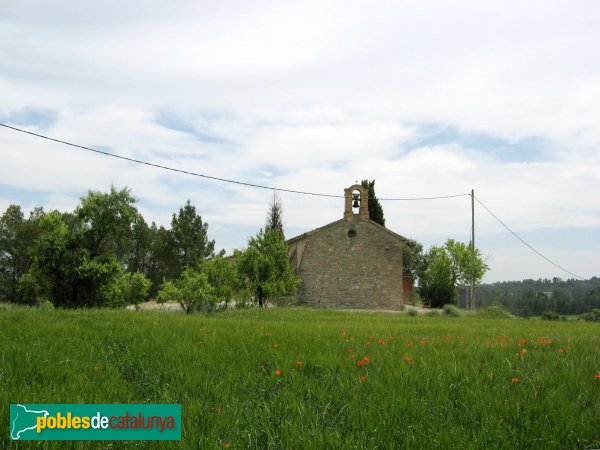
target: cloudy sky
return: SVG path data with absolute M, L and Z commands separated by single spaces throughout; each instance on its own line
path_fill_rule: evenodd
M 104 151 L 208 175 L 289 189 L 339 195 L 357 179 L 375 179 L 379 198 L 407 198 L 466 194 L 473 188 L 477 197 L 518 235 L 554 262 L 587 279 L 600 273 L 600 3 L 591 1 L 301 1 L 56 1 L 0 0 L 0 119 L 2 123 Z M 190 199 L 205 220 L 218 248 L 240 248 L 263 224 L 271 192 L 174 173 L 90 153 L 0 127 L 0 210 L 15 202 L 27 209 L 37 205 L 71 211 L 88 190 L 130 187 L 146 220 L 169 226 L 170 215 Z M 441 200 L 382 202 L 388 228 L 430 246 L 451 239 L 470 240 L 470 197 Z M 476 242 L 492 267 L 484 281 L 570 276 L 527 249 L 477 203 L 476 208 Z M 343 200 L 281 193 L 288 238 L 343 217 Z

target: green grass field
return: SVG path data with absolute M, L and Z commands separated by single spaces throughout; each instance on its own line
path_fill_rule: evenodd
M 594 323 L 530 321 L 517 319 L 489 320 L 471 318 L 419 317 L 397 314 L 300 309 L 238 310 L 208 315 L 187 315 L 176 313 L 83 310 L 75 311 L 43 311 L 29 308 L 1 307 L 0 312 L 0 410 L 2 448 L 112 448 L 295 448 L 317 449 L 340 448 L 442 448 L 505 449 L 600 448 L 600 328 Z M 9 403 L 182 403 L 183 437 L 182 442 L 10 442 L 8 408 Z

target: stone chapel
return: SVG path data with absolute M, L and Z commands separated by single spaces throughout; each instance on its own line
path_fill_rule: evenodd
M 403 277 L 402 262 L 402 254 L 405 238 L 370 220 L 368 210 L 368 190 L 361 185 L 356 184 L 344 190 L 344 211 L 343 218 L 288 240 L 290 261 L 302 281 L 298 293 L 301 302 L 310 306 L 321 307 L 401 310 L 404 304 L 410 303 L 410 293 L 412 289 L 412 277 Z

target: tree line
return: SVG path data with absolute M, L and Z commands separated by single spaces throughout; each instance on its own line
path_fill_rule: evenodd
M 502 282 L 481 285 L 477 291 L 477 302 L 483 306 L 500 303 L 513 314 L 524 317 L 537 316 L 546 311 L 553 311 L 562 315 L 573 315 L 585 313 L 600 308 L 600 280 L 597 276 L 587 280 L 568 279 L 564 280 L 557 277 L 551 279 L 545 279 Z
M 129 189 L 111 187 L 109 192 L 89 191 L 72 212 L 46 211 L 40 207 L 34 208 L 26 219 L 20 205 L 10 205 L 0 218 L 0 300 L 33 305 L 48 302 L 60 307 L 118 307 L 154 298 L 161 301 L 177 300 L 188 313 L 196 308 L 213 309 L 219 305 L 225 305 L 233 299 L 240 305 L 256 302 L 264 305 L 266 301 L 281 301 L 294 295 L 298 282 L 289 263 L 283 231 L 281 202 L 275 196 L 270 206 L 265 228 L 250 238 L 246 250 L 235 250 L 233 257 L 224 257 L 224 250 L 215 254 L 215 241 L 208 238 L 208 227 L 189 200 L 172 216 L 169 228 L 147 223 L 135 206 L 136 200 Z

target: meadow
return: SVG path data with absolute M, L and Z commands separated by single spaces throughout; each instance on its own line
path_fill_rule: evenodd
M 295 308 L 235 310 L 205 315 L 195 314 L 101 310 L 44 310 L 21 307 L 0 307 L 0 399 L 1 447 L 17 449 L 244 448 L 274 449 L 383 448 L 539 449 L 600 448 L 600 329 L 596 323 L 530 321 L 522 319 L 492 319 L 410 316 L 403 314 L 318 310 Z M 182 441 L 166 442 L 74 442 L 27 442 L 9 441 L 9 403 L 180 403 L 182 407 Z

